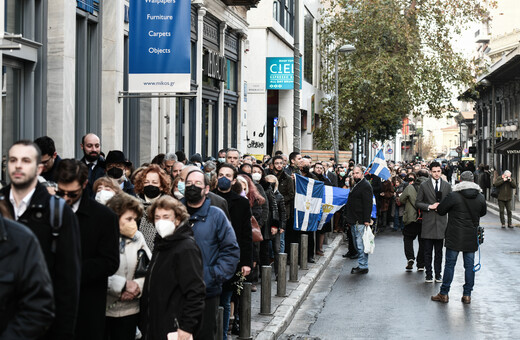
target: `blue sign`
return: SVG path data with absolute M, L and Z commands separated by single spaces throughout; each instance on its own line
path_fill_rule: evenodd
M 191 52 L 190 43 L 191 0 L 130 0 L 129 57 L 129 92 L 145 93 L 156 92 L 190 92 L 190 56 Z
M 294 58 L 292 57 L 278 58 L 280 57 L 266 57 L 266 89 L 271 90 L 292 90 L 294 87 Z M 300 65 L 300 79 L 302 79 L 301 76 L 301 62 Z M 300 83 L 300 89 L 301 87 L 301 81 Z

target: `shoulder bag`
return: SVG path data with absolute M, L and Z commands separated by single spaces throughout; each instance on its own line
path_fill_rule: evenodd
M 263 241 L 263 237 L 262 234 L 261 229 L 255 217 L 253 216 L 251 217 L 252 237 L 252 241 L 255 242 L 259 242 Z

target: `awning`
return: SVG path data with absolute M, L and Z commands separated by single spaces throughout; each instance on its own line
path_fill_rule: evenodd
M 501 154 L 511 155 L 520 154 L 520 140 L 516 139 L 517 140 L 510 140 L 496 148 L 496 151 Z
M 511 141 L 512 140 L 503 140 L 499 142 L 494 145 L 494 147 L 495 153 L 499 147 L 500 148 L 503 145 Z M 491 152 L 490 150 L 489 152 Z

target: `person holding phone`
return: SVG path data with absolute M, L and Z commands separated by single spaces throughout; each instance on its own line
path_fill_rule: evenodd
M 517 185 L 515 180 L 511 177 L 511 173 L 509 170 L 505 170 L 501 176 L 497 178 L 493 184 L 493 186 L 499 188 L 498 202 L 500 214 L 500 218 L 502 226 L 502 228 L 505 228 L 505 223 L 504 208 L 507 212 L 507 224 L 509 228 L 513 228 L 512 221 L 512 210 L 511 203 L 513 191 Z

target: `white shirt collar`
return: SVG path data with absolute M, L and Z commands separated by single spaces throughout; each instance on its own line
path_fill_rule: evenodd
M 436 182 L 436 181 L 432 176 L 432 179 L 431 177 L 433 187 L 435 188 Z M 441 179 L 440 178 L 437 180 L 438 182 L 438 187 L 439 185 L 438 189 L 440 190 L 441 183 Z
M 9 199 L 14 209 L 15 216 L 14 216 L 17 221 L 19 218 L 27 209 L 34 193 L 36 189 L 36 187 L 35 187 L 22 199 L 19 205 L 17 205 L 13 194 L 13 189 L 11 188 L 9 196 Z
M 74 213 L 76 213 L 79 208 L 79 206 L 81 202 L 81 196 L 80 199 L 74 203 L 71 207 Z

